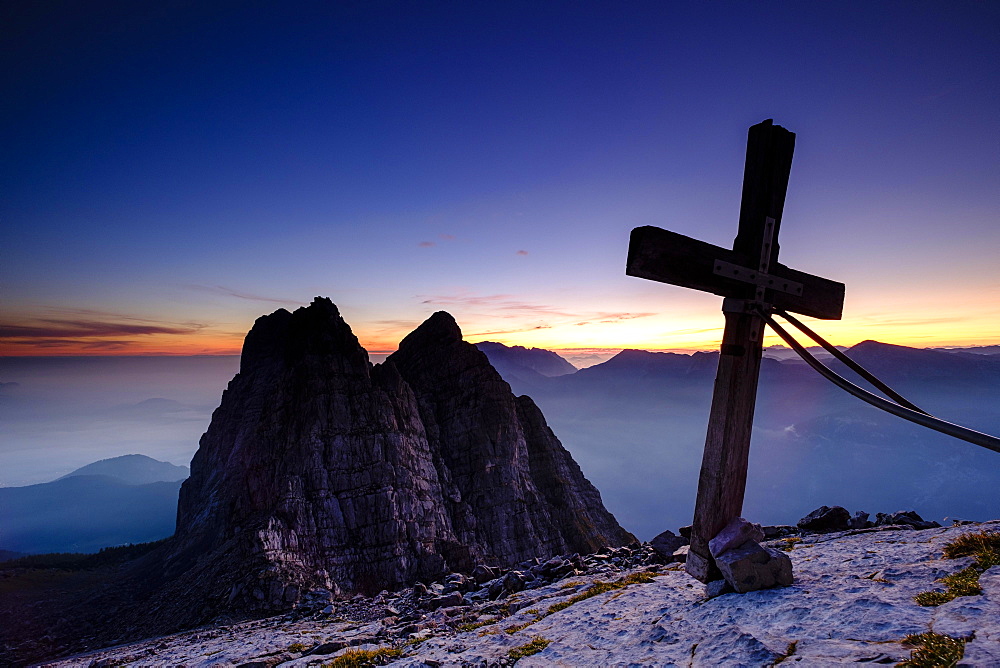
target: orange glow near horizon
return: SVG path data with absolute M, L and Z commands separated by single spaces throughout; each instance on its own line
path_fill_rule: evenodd
M 435 310 L 446 309 L 456 319 L 466 340 L 475 343 L 485 341 L 571 353 L 577 357 L 590 351 L 603 355 L 625 349 L 685 352 L 718 350 L 725 322 L 716 298 L 666 286 L 655 286 L 646 294 L 603 295 L 590 302 L 571 297 L 557 302 L 511 295 L 476 296 L 380 306 L 344 304 L 343 315 L 362 344 L 375 357 L 395 351 L 399 342 Z M 138 312 L 129 309 L 113 310 L 23 307 L 21 318 L 0 323 L 0 356 L 142 356 L 239 355 L 244 337 L 263 308 L 249 305 L 227 309 L 190 303 L 179 313 Z M 803 320 L 834 345 L 851 346 L 867 339 L 911 347 L 968 347 L 1000 344 L 1000 290 L 986 289 L 957 298 L 942 291 L 916 294 L 891 288 L 880 292 L 859 290 L 849 295 L 843 321 Z M 782 344 L 781 340 L 768 330 L 764 345 Z M 401 319 L 386 320 L 386 311 L 405 315 Z M 618 301 L 622 309 L 613 311 L 608 305 Z M 813 345 L 805 336 L 798 335 L 800 343 Z M 927 303 L 935 303 L 933 311 L 927 310 Z
M 721 315 L 713 314 L 705 318 L 693 318 L 681 324 L 650 321 L 628 321 L 602 324 L 597 323 L 582 327 L 568 325 L 510 331 L 509 323 L 504 323 L 506 331 L 491 332 L 491 327 L 462 327 L 469 342 L 495 341 L 504 345 L 546 349 L 575 356 L 590 354 L 604 356 L 625 349 L 678 352 L 714 351 L 718 348 L 723 326 Z M 241 352 L 244 334 L 201 330 L 187 334 L 158 333 L 133 337 L 78 337 L 63 339 L 53 338 L 42 341 L 26 337 L 5 337 L 0 343 L 0 356 L 160 356 L 237 355 Z M 811 321 L 809 325 L 834 345 L 850 346 L 868 339 L 911 347 L 970 347 L 997 344 L 998 338 L 987 323 L 963 322 L 962 329 L 946 326 L 931 327 L 926 324 L 881 324 L 862 322 L 828 321 Z M 372 355 L 385 355 L 394 351 L 400 341 L 411 329 L 388 332 L 380 327 L 372 334 L 363 325 L 355 330 L 363 347 Z M 763 343 L 768 346 L 784 343 L 769 330 Z M 805 346 L 814 344 L 800 334 L 798 338 Z M 491 324 L 480 321 L 471 324 Z
M 108 341 L 100 337 L 93 337 L 63 341 L 57 340 L 48 340 L 40 344 L 29 339 L 7 338 L 0 343 L 0 357 L 57 356 L 158 356 L 237 355 L 241 353 L 243 337 L 220 335 L 200 334 L 185 337 L 177 335 L 152 335 L 138 339 Z

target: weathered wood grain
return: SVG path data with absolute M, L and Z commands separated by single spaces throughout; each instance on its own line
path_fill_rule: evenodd
M 714 274 L 715 261 L 720 260 L 756 271 L 759 260 L 739 253 L 673 232 L 652 226 L 642 226 L 632 230 L 626 267 L 627 275 L 712 293 L 725 297 L 751 299 L 754 295 L 754 284 Z M 781 280 L 797 282 L 803 286 L 802 296 L 774 289 L 765 292 L 765 301 L 788 311 L 821 319 L 841 319 L 845 290 L 845 284 L 795 270 L 774 261 L 768 273 L 780 287 Z

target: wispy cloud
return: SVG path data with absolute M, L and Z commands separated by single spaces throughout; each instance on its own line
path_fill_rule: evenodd
M 416 327 L 420 322 L 409 319 L 384 319 L 382 320 L 376 320 L 371 323 L 373 327 L 376 331 L 387 331 L 410 330 Z
M 141 350 L 147 341 L 157 341 L 156 335 L 165 335 L 186 337 L 200 332 L 209 325 L 194 322 L 182 323 L 162 322 L 134 316 L 83 309 L 67 309 L 49 308 L 46 313 L 63 313 L 69 317 L 34 317 L 17 323 L 0 321 L 0 346 L 11 353 L 22 354 L 36 351 L 50 353 L 94 354 L 117 353 Z
M 197 284 L 188 284 L 183 287 L 190 290 L 215 294 L 251 301 L 281 304 L 286 305 L 292 303 L 296 303 L 296 300 L 284 298 L 263 296 L 244 292 L 223 286 L 212 286 Z
M 80 320 L 41 319 L 32 325 L 0 324 L 0 338 L 39 339 L 76 339 L 80 338 L 131 335 L 172 334 L 188 334 L 196 332 L 204 328 L 202 324 L 177 325 L 165 325 L 137 324 L 129 322 L 86 321 Z
M 0 343 L 12 346 L 23 346 L 40 349 L 73 346 L 84 347 L 88 341 L 69 338 L 55 338 L 51 339 L 39 338 L 29 338 L 25 339 L 0 337 Z
M 435 242 L 431 241 L 423 241 L 418 244 L 419 247 L 427 248 L 428 247 L 432 247 L 436 245 Z
M 552 329 L 554 325 L 535 325 L 537 326 L 517 329 L 505 329 L 469 333 L 464 336 L 475 337 L 505 335 L 523 333 L 541 330 Z
M 498 294 L 496 295 L 453 295 L 419 296 L 422 304 L 438 307 L 455 308 L 471 311 L 478 311 L 493 318 L 532 320 L 533 322 L 514 329 L 498 329 L 494 331 L 477 332 L 469 336 L 481 336 L 518 333 L 562 326 L 578 326 L 612 323 L 657 315 L 651 312 L 625 312 L 577 311 L 520 300 L 511 295 Z
M 526 250 L 519 250 L 515 253 L 520 256 L 525 256 L 529 255 L 529 252 Z
M 866 326 L 880 326 L 903 327 L 922 326 L 946 324 L 952 324 L 971 320 L 970 316 L 957 316 L 917 318 L 887 317 L 883 314 L 873 313 L 863 314 L 856 317 L 875 322 L 866 323 Z
M 135 342 L 127 340 L 102 340 L 100 341 L 95 341 L 85 342 L 82 347 L 86 350 L 93 350 L 110 351 L 125 350 Z
M 487 309 L 493 314 L 503 313 L 502 317 L 514 317 L 528 313 L 564 316 L 572 316 L 572 314 L 544 305 L 536 304 L 515 299 L 512 295 L 497 294 L 495 295 L 437 295 L 433 296 L 417 295 L 422 304 L 438 307 L 459 307 L 467 309 Z

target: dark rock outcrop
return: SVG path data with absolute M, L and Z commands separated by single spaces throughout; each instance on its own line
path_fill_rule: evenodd
M 907 511 L 898 511 L 891 514 L 877 513 L 877 518 L 874 524 L 876 526 L 911 526 L 917 529 L 939 528 L 941 526 L 938 522 L 925 520 L 914 510 Z
M 791 561 L 787 554 L 774 548 L 766 548 L 751 540 L 721 553 L 716 559 L 716 564 L 723 575 L 725 580 L 736 592 L 743 593 L 774 587 L 787 587 L 793 583 L 793 574 Z
M 471 572 L 477 564 L 507 567 L 540 554 L 585 553 L 634 540 L 603 507 L 599 495 L 546 424 L 542 414 L 528 397 L 515 397 L 481 351 L 463 341 L 459 327 L 448 313 L 436 313 L 402 341 L 397 352 L 375 367 L 331 301 L 320 298 L 293 313 L 281 310 L 259 319 L 246 337 L 240 371 L 229 385 L 192 462 L 191 476 L 181 489 L 175 540 L 164 566 L 172 589 L 185 590 L 217 612 L 226 608 L 270 610 L 292 606 L 311 589 L 371 593 L 454 571 Z
M 650 542 L 651 547 L 659 554 L 669 562 L 672 560 L 675 553 L 681 547 L 689 544 L 689 539 L 675 535 L 671 530 L 665 530 L 652 539 Z
M 822 506 L 804 517 L 797 522 L 798 528 L 806 531 L 817 532 L 846 530 L 851 516 L 847 510 L 839 506 Z

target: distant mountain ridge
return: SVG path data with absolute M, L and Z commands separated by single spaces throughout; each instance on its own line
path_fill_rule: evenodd
M 189 477 L 190 471 L 187 466 L 179 466 L 157 460 L 141 454 L 130 454 L 98 461 L 84 466 L 60 478 L 60 480 L 74 476 L 106 476 L 115 478 L 129 485 L 140 485 L 158 482 L 170 482 L 181 481 Z
M 848 356 L 877 375 L 882 374 L 902 382 L 923 381 L 939 381 L 992 382 L 1000 381 L 1000 357 L 989 355 L 979 355 L 942 351 L 934 349 L 921 349 L 867 340 L 852 346 L 847 352 Z
M 553 351 L 537 348 L 527 348 L 520 346 L 509 346 L 494 342 L 481 342 L 474 345 L 487 356 L 492 366 L 509 382 L 514 379 L 525 387 L 533 387 L 544 382 L 549 378 L 572 374 L 578 369 Z
M 94 553 L 105 547 L 157 540 L 171 535 L 174 530 L 180 480 L 133 485 L 107 475 L 74 475 L 51 482 L 23 487 L 0 488 L 0 549 L 29 554 L 64 552 Z
M 785 361 L 764 357 L 761 365 L 745 512 L 756 521 L 779 523 L 775 494 L 785 512 L 804 513 L 830 502 L 871 507 L 915 507 L 940 521 L 946 516 L 981 520 L 1000 515 L 1000 498 L 992 491 L 1000 485 L 1000 455 L 913 424 L 869 406 L 824 379 L 796 357 Z M 606 505 L 641 538 L 648 539 L 665 526 L 690 524 L 719 353 L 680 354 L 625 349 L 611 359 L 572 374 L 526 382 L 521 375 L 504 376 L 516 393 L 529 393 L 602 492 Z M 922 409 L 948 421 L 999 436 L 1000 356 L 908 347 L 865 340 L 845 352 Z M 830 356 L 822 362 L 862 387 L 873 389 Z
M 84 466 L 52 482 L 26 486 L 0 488 L 0 549 L 25 554 L 57 552 L 96 552 L 105 547 L 156 540 L 172 535 L 175 526 L 177 501 L 181 483 L 189 474 L 188 467 L 178 466 L 143 455 L 131 454 L 98 461 Z
M 509 346 L 499 343 L 486 341 L 475 344 L 477 348 L 487 354 L 495 368 L 497 362 L 504 364 L 514 364 L 531 369 L 544 376 L 549 377 L 559 376 L 576 372 L 577 368 L 555 352 L 539 348 L 527 348 L 520 346 Z
M 983 345 L 981 346 L 953 347 L 938 347 L 930 349 L 951 353 L 987 355 L 1000 355 L 1000 345 Z
M 777 343 L 776 345 L 768 346 L 763 349 L 763 356 L 781 361 L 796 360 L 801 359 L 796 351 L 791 348 Z M 833 355 L 820 346 L 807 346 L 806 350 L 811 354 L 818 359 L 825 360 L 832 358 Z M 835 348 L 841 351 L 847 350 L 847 346 L 835 346 Z

